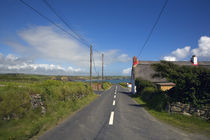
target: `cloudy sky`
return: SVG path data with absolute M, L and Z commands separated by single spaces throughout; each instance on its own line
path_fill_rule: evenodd
M 97 72 L 101 73 L 101 52 L 104 52 L 105 68 L 105 75 L 129 75 L 132 64 L 132 57 L 138 55 L 140 50 L 154 23 L 165 0 L 120 0 L 96 1 L 75 0 L 71 1 L 63 0 L 47 0 L 57 12 L 61 16 L 66 20 L 75 31 L 92 44 L 93 48 L 94 62 L 95 68 L 93 68 L 94 75 Z M 0 73 L 25 73 L 67 75 L 88 75 L 89 69 L 89 50 L 88 46 L 73 38 L 43 18 L 19 1 L 15 0 L 9 0 L 5 1 L 0 1 L 0 16 L 1 20 L 0 25 Z M 171 1 L 169 0 L 168 4 L 151 38 L 139 58 L 139 60 L 160 60 L 177 61 L 181 60 L 188 61 L 193 54 L 197 55 L 199 61 L 210 61 L 210 13 L 210 0 L 177 0 Z M 23 0 L 26 2 L 70 33 L 72 33 L 52 12 L 41 0 Z

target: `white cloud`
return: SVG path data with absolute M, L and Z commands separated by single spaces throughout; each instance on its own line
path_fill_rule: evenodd
M 192 49 L 192 51 L 190 46 L 186 46 L 186 47 L 179 49 L 181 48 L 177 48 L 175 51 L 171 52 L 171 54 L 167 56 L 164 56 L 163 59 L 167 61 L 174 61 L 186 59 L 187 57 L 191 55 L 195 55 L 197 56 L 199 60 L 204 60 L 209 61 L 210 59 L 210 37 L 206 36 L 201 36 L 198 42 L 198 48 Z
M 179 49 L 181 48 L 177 48 L 174 52 L 173 50 L 172 55 L 178 59 L 182 59 L 187 57 L 190 53 L 191 46 L 190 48 L 190 46 L 186 46 L 186 47 Z
M 18 34 L 21 39 L 26 43 L 26 45 L 22 45 L 18 43 L 14 42 L 7 42 L 8 45 L 13 47 L 17 52 L 26 56 L 29 57 L 36 59 L 37 58 L 41 59 L 45 59 L 56 63 L 67 62 L 79 67 L 88 67 L 89 65 L 89 48 L 81 44 L 77 41 L 73 39 L 61 32 L 57 30 L 51 26 L 37 26 L 35 27 L 31 27 L 27 29 L 19 31 Z M 105 58 L 104 57 L 105 62 L 105 65 L 118 62 L 126 62 L 131 61 L 131 58 L 126 54 L 122 54 L 121 55 L 120 50 L 109 50 L 104 52 Z M 96 66 L 101 66 L 101 55 L 94 51 L 93 53 L 95 58 L 95 62 Z
M 172 56 L 165 56 L 164 55 L 163 60 L 170 61 L 176 61 L 176 57 Z
M 122 74 L 127 75 L 129 75 L 131 72 L 131 68 L 125 68 L 127 69 L 123 69 Z
M 178 48 L 174 51 L 170 54 L 172 55 L 166 56 L 165 57 L 164 55 L 163 60 L 170 61 L 174 61 L 181 60 L 187 57 L 192 53 L 190 51 L 191 47 L 189 46 L 187 46 L 183 48 Z
M 4 58 L 8 61 L 14 61 L 18 59 L 17 57 L 11 54 L 9 54 Z
M 31 63 L 32 61 L 25 60 L 17 57 L 11 54 L 6 55 L 8 56 L 3 56 L 0 52 L 0 73 L 20 73 L 37 74 L 43 74 L 52 75 L 50 74 L 57 75 L 71 75 L 80 74 L 84 74 L 86 73 L 79 68 L 74 69 L 74 68 L 69 66 L 68 68 L 65 68 L 59 65 L 49 64 L 37 64 Z
M 192 52 L 194 54 L 202 59 L 209 60 L 210 60 L 210 37 L 206 36 L 202 36 L 198 42 L 198 48 L 193 49 Z

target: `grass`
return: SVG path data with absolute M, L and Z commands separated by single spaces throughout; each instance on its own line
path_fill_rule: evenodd
M 127 88 L 127 83 L 123 82 L 119 83 L 121 86 Z
M 66 82 L 51 80 L 42 81 L 31 83 L 24 83 L 8 82 L 4 84 L 6 85 L 0 88 L 0 140 L 13 139 L 20 139 L 22 140 L 29 139 L 36 135 L 40 135 L 48 129 L 53 127 L 64 120 L 76 111 L 80 109 L 95 99 L 98 95 L 94 94 L 87 84 L 80 82 Z M 46 107 L 47 111 L 45 115 L 41 115 L 41 107 L 34 109 L 31 108 L 30 97 L 33 94 L 40 94 L 44 102 L 44 106 Z M 16 117 L 9 120 L 3 120 L 2 117 L 13 114 L 14 112 Z M 21 84 L 23 86 L 17 86 Z
M 186 115 L 172 113 L 162 112 L 157 111 L 148 107 L 146 103 L 139 97 L 133 97 L 133 98 L 136 102 L 140 104 L 153 116 L 161 121 L 162 121 L 176 127 L 188 132 L 192 133 L 196 133 L 205 135 L 209 137 L 210 137 L 210 122 L 197 117 L 191 116 L 184 116 Z
M 103 89 L 106 90 L 107 90 L 112 87 L 112 83 L 108 82 L 103 82 Z

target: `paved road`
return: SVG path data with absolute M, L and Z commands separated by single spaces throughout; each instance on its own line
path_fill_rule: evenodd
M 164 140 L 172 139 L 176 140 L 209 139 L 205 137 L 196 135 L 188 135 L 175 128 L 173 128 L 156 120 L 150 115 L 139 105 L 134 102 L 128 95 L 128 90 L 119 86 L 120 85 L 114 85 L 110 90 L 106 91 L 97 99 L 85 108 L 77 113 L 62 124 L 53 129 L 49 131 L 39 138 L 39 140 L 90 140 L 94 139 L 103 140 Z

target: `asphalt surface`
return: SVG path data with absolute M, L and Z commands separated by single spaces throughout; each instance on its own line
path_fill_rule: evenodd
M 100 140 L 170 140 L 189 140 L 193 139 L 204 140 L 209 138 L 203 136 L 192 134 L 187 134 L 179 130 L 168 125 L 158 121 L 145 111 L 142 106 L 139 105 L 128 96 L 129 92 L 128 89 L 123 88 L 117 84 L 110 89 L 102 93 L 100 97 L 83 109 L 78 112 L 63 123 L 59 125 L 53 129 L 47 132 L 38 139 L 41 140 L 91 140 L 95 139 Z

